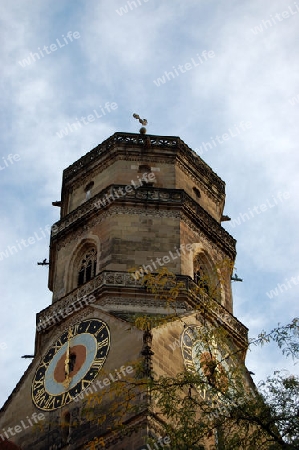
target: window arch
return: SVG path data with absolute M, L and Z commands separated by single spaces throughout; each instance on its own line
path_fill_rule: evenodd
M 77 285 L 78 287 L 89 281 L 93 278 L 94 278 L 96 274 L 97 258 L 97 252 L 95 247 L 91 247 L 86 251 L 85 251 L 84 255 L 81 259 L 78 266 L 78 270 Z
M 193 262 L 194 282 L 199 286 L 203 293 L 208 295 L 214 299 L 220 302 L 221 300 L 221 296 L 220 281 L 218 276 L 216 267 L 212 263 L 205 253 L 202 252 L 195 255 Z
M 68 293 L 87 282 L 96 276 L 99 270 L 98 263 L 101 244 L 99 237 L 96 235 L 91 235 L 80 240 L 74 247 L 70 253 L 65 269 L 65 292 Z

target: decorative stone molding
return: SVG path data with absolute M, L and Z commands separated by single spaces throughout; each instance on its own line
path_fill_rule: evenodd
M 127 147 L 136 147 L 140 148 L 145 147 L 146 138 L 139 134 L 131 133 L 115 133 L 77 161 L 64 170 L 63 179 L 66 180 L 74 175 L 83 169 L 88 165 L 96 160 L 106 152 L 114 149 L 114 148 L 122 146 Z M 171 137 L 163 137 L 151 136 L 147 135 L 151 140 L 151 144 L 153 144 L 157 147 L 171 147 L 173 148 L 177 146 L 177 140 L 181 140 L 179 138 Z
M 157 161 L 157 156 L 162 157 L 163 162 L 170 162 L 168 159 L 174 157 L 181 162 L 185 169 L 194 165 L 195 173 L 199 172 L 205 180 L 206 186 L 215 186 L 218 192 L 224 194 L 225 188 L 225 184 L 211 168 L 183 141 L 179 137 L 169 136 L 142 135 L 133 133 L 115 133 L 66 169 L 63 171 L 63 183 L 65 184 L 79 173 L 82 175 L 86 169 L 90 170 L 92 166 L 100 162 L 102 171 L 105 167 L 104 159 L 111 158 L 113 150 L 117 150 L 120 155 L 124 150 L 126 160 L 136 161 L 136 155 L 131 154 L 137 151 L 140 157 L 146 155 L 153 158 L 152 161 Z M 146 144 L 150 140 L 150 147 Z M 210 189 L 211 196 L 214 195 Z M 157 153 L 153 157 L 153 152 Z M 72 184 L 76 181 L 72 180 Z
M 94 303 L 104 308 L 102 310 L 109 311 L 118 312 L 120 316 L 121 312 L 133 314 L 140 313 L 141 310 L 147 314 L 162 314 L 164 315 L 174 311 L 174 308 L 179 313 L 184 313 L 190 310 L 191 306 L 185 301 L 179 301 L 173 302 L 173 308 L 166 310 L 165 301 L 157 299 L 150 295 L 144 293 L 144 291 L 140 291 L 140 293 L 133 297 L 107 297 L 109 296 L 102 297 Z
M 75 315 L 74 316 L 70 316 L 67 320 L 62 322 L 63 323 L 59 323 L 53 327 L 53 335 L 58 336 L 67 331 L 71 326 L 75 324 L 79 321 L 81 321 L 89 317 L 93 311 L 92 307 L 88 306 L 87 306 Z M 46 331 L 52 327 L 48 326 L 50 327 L 44 330 L 41 330 L 41 334 L 42 333 Z M 49 342 L 49 338 L 47 335 L 46 341 Z M 50 349 L 51 345 L 49 345 Z
M 149 295 L 142 287 L 141 281 L 133 278 L 132 274 L 125 272 L 104 271 L 91 280 L 37 314 L 37 326 L 41 323 L 46 323 L 49 317 L 54 317 L 58 310 L 64 310 L 72 304 L 74 304 L 84 297 L 92 293 L 97 299 L 96 304 L 107 303 L 107 297 L 111 305 L 110 310 L 113 311 L 113 305 L 121 304 L 127 306 L 131 304 L 135 305 L 137 300 L 140 307 L 140 312 L 142 312 L 142 305 L 148 305 L 151 301 L 153 306 L 157 305 L 158 300 L 151 300 Z M 212 306 L 212 311 L 214 316 L 240 337 L 243 342 L 247 343 L 247 328 L 231 314 L 220 304 L 214 300 L 210 299 Z M 177 304 L 178 308 L 183 310 L 185 305 L 189 305 L 189 309 L 196 308 L 196 305 L 200 305 L 204 298 L 203 296 L 199 297 L 194 295 L 195 284 L 189 276 L 177 275 L 177 280 L 184 284 L 184 288 L 183 293 Z M 106 294 L 105 298 L 101 297 L 97 293 L 103 286 L 128 289 L 133 288 L 137 289 L 135 298 L 127 298 L 124 296 L 113 299 Z M 53 326 L 50 324 L 39 332 L 44 332 Z M 82 308 L 82 314 L 86 310 L 89 306 Z M 57 318 L 56 323 L 60 321 Z M 143 297 L 142 301 L 139 297 Z M 78 317 L 76 313 L 75 317 Z
M 80 236 L 86 231 L 82 223 L 82 219 L 89 220 L 88 227 L 90 228 L 93 223 L 98 223 L 106 217 L 107 212 L 112 208 L 111 213 L 124 214 L 142 214 L 146 211 L 152 215 L 157 215 L 165 217 L 174 217 L 174 214 L 179 214 L 179 211 L 173 211 L 173 209 L 169 209 L 169 205 L 180 208 L 183 213 L 185 213 L 198 229 L 202 230 L 210 239 L 221 246 L 230 256 L 235 257 L 235 239 L 211 216 L 194 200 L 183 190 L 179 189 L 169 189 L 149 187 L 141 187 L 114 200 L 105 206 L 100 208 L 96 207 L 97 203 L 107 195 L 112 195 L 113 190 L 124 189 L 126 185 L 111 185 L 70 213 L 54 225 L 52 229 L 51 238 L 65 238 L 65 232 L 70 231 L 72 240 Z M 129 202 L 137 206 L 140 201 L 148 207 L 146 208 L 127 207 Z M 75 225 L 80 222 L 81 229 L 77 231 Z M 158 211 L 154 209 L 157 203 L 160 207 Z M 162 205 L 168 208 L 167 211 L 163 211 Z

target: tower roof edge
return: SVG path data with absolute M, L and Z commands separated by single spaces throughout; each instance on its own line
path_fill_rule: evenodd
M 225 183 L 211 168 L 205 161 L 178 136 L 170 136 L 146 134 L 122 132 L 116 132 L 93 149 L 88 152 L 68 167 L 63 172 L 63 181 L 65 182 L 73 177 L 81 170 L 94 163 L 108 152 L 116 148 L 124 148 L 129 147 L 132 149 L 138 149 L 142 148 L 145 152 L 149 153 L 151 149 L 159 149 L 167 151 L 178 149 L 194 163 L 204 168 L 217 182 L 218 187 L 224 194 L 225 188 Z

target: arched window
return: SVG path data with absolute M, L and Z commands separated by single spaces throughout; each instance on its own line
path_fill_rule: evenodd
M 78 276 L 78 286 L 80 286 L 95 277 L 96 273 L 97 253 L 96 249 L 93 247 L 86 252 L 79 265 Z
M 199 286 L 209 295 L 210 287 L 210 280 L 205 267 L 204 268 L 204 264 L 197 259 L 195 260 L 194 269 L 194 282 Z
M 209 259 L 204 253 L 200 253 L 195 256 L 193 263 L 194 273 L 194 282 L 198 285 L 202 292 L 219 301 L 221 297 L 221 292 L 219 279 L 217 273 L 217 269 L 213 265 Z

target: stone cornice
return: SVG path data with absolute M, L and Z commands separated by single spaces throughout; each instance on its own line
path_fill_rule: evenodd
M 140 280 L 135 280 L 131 273 L 126 272 L 108 271 L 103 271 L 90 281 L 79 287 L 64 297 L 54 303 L 37 314 L 37 326 L 42 324 L 46 326 L 38 332 L 43 332 L 63 321 L 66 317 L 59 317 L 58 311 L 64 311 L 72 305 L 78 304 L 78 300 L 88 295 L 93 294 L 97 299 L 94 304 L 101 300 L 103 288 L 108 288 L 113 296 L 114 287 L 118 292 L 122 288 L 122 300 L 126 302 L 126 291 L 129 295 L 134 291 L 135 304 L 137 297 L 148 297 L 150 302 L 150 295 L 143 288 Z M 211 310 L 215 318 L 227 327 L 245 344 L 247 343 L 247 334 L 248 330 L 244 325 L 219 303 L 216 300 L 210 299 Z M 181 310 L 182 302 L 186 302 L 186 310 L 192 308 L 196 311 L 196 307 L 200 305 L 205 299 L 201 296 L 195 295 L 194 292 L 196 285 L 189 276 L 177 275 L 177 280 L 183 283 L 184 287 L 182 295 L 178 298 L 178 304 Z M 131 303 L 130 298 L 127 298 L 127 307 Z M 74 315 L 73 310 L 67 317 Z M 111 304 L 111 313 L 113 310 L 113 304 Z M 165 308 L 165 314 L 168 314 L 166 307 Z M 54 318 L 51 322 L 48 318 Z M 108 291 L 105 291 L 105 298 Z M 84 305 L 83 309 L 89 305 Z
M 165 161 L 170 158 L 176 157 L 180 162 L 180 164 L 192 171 L 194 175 L 200 173 L 207 186 L 214 186 L 219 193 L 224 195 L 225 189 L 225 183 L 185 142 L 178 137 L 169 136 L 144 135 L 133 133 L 122 133 L 118 132 L 111 136 L 67 168 L 63 171 L 63 184 L 73 184 L 78 175 L 81 177 L 84 172 L 92 170 L 96 166 L 102 166 L 104 162 L 113 157 L 114 150 L 119 155 L 124 154 L 126 159 L 134 159 L 146 156 L 155 159 L 158 157 Z
M 184 211 L 186 215 L 197 227 L 199 229 L 218 246 L 219 245 L 225 253 L 229 255 L 234 260 L 236 256 L 236 240 L 212 217 L 195 201 L 187 194 L 184 191 Z
M 56 241 L 64 236 L 69 232 L 73 232 L 79 223 L 82 227 L 82 222 L 91 217 L 96 216 L 107 211 L 112 205 L 116 205 L 120 208 L 128 208 L 128 205 L 136 207 L 141 204 L 149 210 L 150 207 L 158 204 L 161 209 L 170 207 L 182 209 L 185 214 L 196 224 L 196 226 L 215 242 L 219 244 L 222 249 L 234 259 L 236 253 L 235 246 L 236 242 L 234 238 L 194 200 L 183 190 L 148 187 L 143 187 L 135 189 L 123 196 L 120 196 L 105 206 L 97 207 L 98 202 L 114 192 L 120 188 L 124 190 L 125 185 L 111 185 L 86 202 L 63 218 L 52 227 L 51 240 L 52 242 Z

